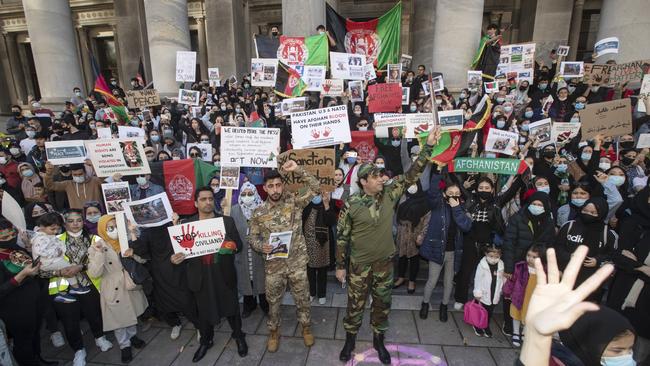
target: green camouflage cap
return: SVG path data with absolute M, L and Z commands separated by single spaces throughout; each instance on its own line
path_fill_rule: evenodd
M 374 164 L 370 163 L 363 163 L 359 168 L 357 174 L 357 175 L 359 179 L 363 178 L 365 179 L 370 175 L 380 174 L 381 170 L 381 169 L 375 166 Z

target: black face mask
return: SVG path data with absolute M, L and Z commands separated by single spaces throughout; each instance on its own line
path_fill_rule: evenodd
M 603 148 L 608 149 L 611 145 L 613 143 L 609 142 L 603 142 L 602 145 Z
M 521 86 L 519 88 L 520 91 L 524 91 L 527 90 L 527 87 Z
M 271 33 L 273 36 L 277 36 L 278 34 L 278 32 L 273 32 Z
M 634 141 L 623 141 L 625 142 L 620 142 L 619 144 L 622 149 L 630 149 L 634 148 Z
M 486 200 L 484 201 L 491 199 L 493 196 L 492 192 L 480 191 L 478 191 L 477 194 L 480 200 Z
M 623 165 L 627 166 L 632 164 L 632 161 L 633 163 L 635 159 L 625 156 L 621 159 L 621 161 L 623 164 Z
M 599 219 L 598 218 L 598 217 L 588 214 L 582 213 L 581 211 L 580 216 L 580 218 L 582 222 L 586 224 L 590 224 L 597 223 Z
M 14 237 L 14 238 L 4 241 L 0 241 L 0 248 L 16 248 L 17 246 L 17 237 Z
M 21 116 L 21 112 L 13 112 L 13 116 L 15 117 L 19 117 Z
M 544 151 L 543 153 L 543 157 L 546 158 L 554 158 L 556 154 L 555 151 Z

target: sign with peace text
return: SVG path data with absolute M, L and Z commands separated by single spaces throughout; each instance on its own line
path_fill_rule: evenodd
M 284 164 L 288 159 L 293 160 L 308 173 L 312 175 L 320 181 L 321 191 L 326 192 L 332 192 L 335 188 L 334 176 L 335 166 L 335 153 L 333 148 L 320 148 L 318 149 L 290 150 L 283 153 L 278 157 L 279 165 Z M 301 177 L 291 171 L 290 173 L 283 175 L 283 182 L 287 185 L 289 190 L 296 191 L 303 187 L 304 183 Z
M 160 97 L 156 89 L 143 89 L 141 90 L 129 90 L 125 91 L 126 96 L 128 105 L 130 109 L 134 109 L 138 108 L 141 109 L 147 107 L 157 106 L 161 105 Z
M 225 240 L 226 234 L 225 226 L 222 218 L 215 218 L 213 219 L 195 221 L 174 226 L 171 226 L 167 228 L 174 253 L 184 253 L 186 258 L 191 258 L 211 254 L 218 252 Z
M 599 134 L 612 137 L 619 136 L 632 133 L 632 126 L 631 103 L 630 98 L 625 98 L 606 102 L 589 104 L 583 110 L 579 111 L 582 135 L 582 140 L 588 140 Z
M 280 152 L 280 128 L 262 128 L 222 127 L 221 131 L 221 160 L 222 164 L 230 166 L 249 167 L 277 168 L 277 157 Z

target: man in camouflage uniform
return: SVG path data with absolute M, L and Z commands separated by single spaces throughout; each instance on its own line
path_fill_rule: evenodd
M 369 290 L 372 297 L 371 324 L 373 331 L 373 347 L 377 350 L 380 361 L 385 364 L 391 364 L 391 357 L 384 345 L 384 334 L 388 327 L 388 316 L 391 305 L 391 296 L 393 284 L 393 267 L 392 258 L 395 252 L 392 230 L 394 207 L 406 189 L 416 183 L 427 164 L 432 151 L 432 147 L 438 140 L 441 133 L 436 129 L 427 136 L 427 143 L 421 150 L 417 159 L 405 174 L 396 177 L 384 184 L 381 178 L 380 169 L 371 164 L 362 164 L 358 170 L 358 180 L 361 190 L 349 198 L 342 209 L 338 224 L 336 272 L 337 279 L 342 282 L 346 282 L 346 260 L 349 259 L 348 298 L 347 314 L 343 321 L 346 332 L 346 342 L 340 354 L 340 361 L 349 361 L 355 345 L 356 333 L 361 325 L 365 304 Z
M 308 258 L 305 240 L 302 231 L 302 212 L 312 199 L 320 193 L 319 180 L 307 173 L 292 160 L 289 160 L 282 165 L 281 172 L 287 174 L 292 172 L 304 182 L 307 189 L 304 193 L 295 194 L 285 191 L 281 175 L 276 171 L 272 171 L 265 176 L 264 189 L 268 196 L 267 200 L 254 211 L 250 220 L 248 241 L 254 250 L 268 255 L 273 249 L 269 242 L 271 233 L 292 232 L 288 258 L 284 259 L 280 258 L 265 260 L 265 270 L 266 278 L 265 282 L 266 298 L 269 304 L 268 323 L 270 333 L 266 348 L 270 352 L 277 352 L 279 343 L 280 306 L 288 281 L 296 307 L 297 318 L 302 327 L 304 343 L 309 348 L 315 341 L 310 329 L 310 312 L 309 287 L 307 273 L 307 266 Z

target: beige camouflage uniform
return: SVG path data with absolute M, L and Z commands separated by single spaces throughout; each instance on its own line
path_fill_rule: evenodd
M 279 201 L 273 205 L 268 199 L 254 211 L 250 221 L 248 241 L 254 250 L 261 252 L 263 245 L 269 243 L 270 233 L 293 231 L 288 258 L 284 259 L 278 258 L 265 261 L 265 280 L 266 298 L 269 304 L 269 314 L 268 325 L 269 329 L 274 330 L 280 326 L 280 305 L 288 282 L 296 307 L 297 318 L 301 325 L 310 326 L 310 307 L 307 272 L 308 255 L 304 236 L 302 230 L 302 211 L 316 195 L 320 194 L 319 181 L 299 167 L 294 172 L 295 176 L 301 177 L 307 189 L 302 193 L 291 193 L 285 189 Z

